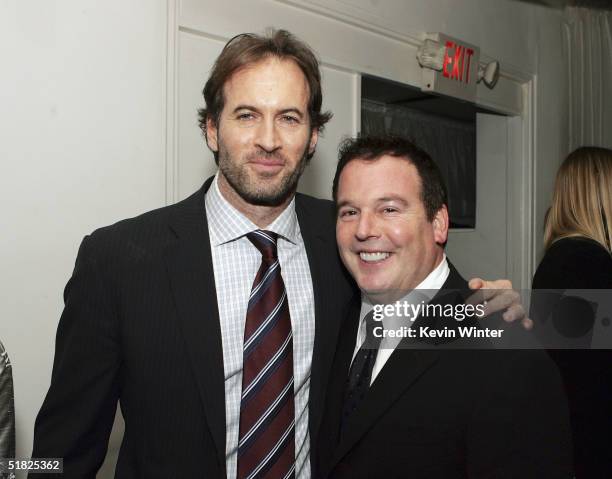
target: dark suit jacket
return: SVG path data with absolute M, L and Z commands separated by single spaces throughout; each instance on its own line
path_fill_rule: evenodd
M 536 351 L 451 350 L 432 347 L 425 349 L 396 349 L 380 372 L 363 400 L 344 426 L 340 437 L 340 419 L 346 381 L 355 345 L 360 306 L 357 299 L 343 324 L 330 380 L 327 403 L 318 443 L 318 458 L 316 467 L 321 478 L 477 478 L 544 478 L 571 477 L 569 430 L 566 404 L 559 376 L 545 353 Z M 451 274 L 442 289 L 468 290 L 466 282 L 451 265 Z M 445 304 L 458 304 L 466 294 L 454 295 Z
M 0 458 L 11 458 L 15 456 L 15 416 L 12 371 L 12 367 L 7 354 L 2 343 L 0 341 Z M 1 473 L 3 468 L 0 468 Z
M 552 322 L 556 329 L 571 338 L 576 346 L 583 344 L 586 349 L 578 350 L 550 349 L 549 354 L 560 370 L 568 397 L 573 435 L 575 472 L 578 479 L 612 477 L 612 367 L 612 350 L 590 350 L 594 314 L 576 314 L 577 310 L 584 310 L 581 304 L 586 305 L 579 297 L 562 299 L 567 289 L 612 289 L 612 257 L 598 242 L 582 237 L 568 237 L 554 242 L 548 249 L 536 271 L 532 285 L 534 290 L 543 289 L 550 290 L 536 292 L 532 295 L 530 316 L 535 322 L 536 331 L 548 321 Z M 570 291 L 567 296 L 577 296 Z
M 33 457 L 64 457 L 64 478 L 92 478 L 104 459 L 118 399 L 126 424 L 116 471 L 116 478 L 225 478 L 225 406 L 222 346 L 209 238 L 204 203 L 210 178 L 201 190 L 179 203 L 98 230 L 84 240 L 79 251 L 73 275 L 65 289 L 65 308 L 58 328 L 51 386 L 36 421 Z M 335 215 L 331 202 L 297 194 L 296 210 L 308 257 L 313 283 L 316 320 L 309 409 L 309 427 L 313 438 L 320 421 L 323 399 L 339 325 L 354 290 L 338 258 L 334 234 Z

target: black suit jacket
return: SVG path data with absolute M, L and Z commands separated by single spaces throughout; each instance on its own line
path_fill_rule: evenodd
M 569 429 L 566 403 L 558 373 L 544 353 L 536 351 L 450 350 L 438 347 L 418 349 L 395 349 L 363 400 L 340 432 L 340 419 L 347 377 L 356 340 L 360 303 L 357 298 L 342 326 L 330 381 L 327 403 L 318 443 L 317 475 L 323 478 L 483 478 L 544 478 L 571 477 Z M 433 298 L 444 304 L 459 304 L 467 294 L 467 284 L 451 265 L 451 274 L 442 288 L 465 291 L 459 294 L 450 294 L 449 299 Z
M 581 237 L 568 237 L 556 241 L 548 248 L 534 276 L 532 286 L 534 290 L 544 289 L 549 291 L 539 291 L 532 294 L 530 316 L 535 322 L 536 331 L 550 321 L 555 329 L 573 340 L 573 344 L 578 346 L 582 343 L 585 349 L 581 350 L 550 349 L 549 354 L 560 370 L 568 396 L 573 435 L 575 472 L 577 478 L 612 477 L 612 367 L 612 350 L 590 350 L 595 314 L 576 314 L 577 309 L 585 311 L 593 308 L 581 299 L 579 291 L 566 293 L 566 289 L 612 289 L 612 256 L 598 243 L 590 239 Z
M 64 478 L 92 478 L 104 459 L 118 399 L 125 419 L 125 430 L 116 471 L 116 478 L 225 478 L 225 404 L 222 344 L 205 207 L 205 193 L 212 182 L 210 178 L 201 190 L 181 202 L 96 231 L 84 240 L 79 251 L 74 272 L 65 290 L 65 307 L 58 328 L 51 386 L 36 421 L 33 457 L 64 457 Z M 313 283 L 316 321 L 309 408 L 310 435 L 315 438 L 339 325 L 354 290 L 338 258 L 334 234 L 335 215 L 331 202 L 297 194 L 296 211 L 307 252 Z

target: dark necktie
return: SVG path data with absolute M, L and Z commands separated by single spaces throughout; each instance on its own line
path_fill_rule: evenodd
M 237 479 L 252 479 L 259 478 L 282 479 L 295 478 L 295 447 L 294 430 L 295 426 L 292 334 L 288 302 L 277 255 L 277 234 L 262 230 L 256 230 L 246 236 L 262 254 L 262 262 L 253 284 L 249 300 L 244 334 L 242 392 L 240 414 Z
M 373 312 L 369 312 L 364 318 L 366 330 L 366 338 L 355 356 L 352 363 L 350 370 L 345 393 L 341 426 L 343 430 L 347 421 L 363 400 L 370 386 L 373 368 L 375 363 L 381 339 L 374 336 L 373 332 L 374 328 L 377 324 L 373 318 Z

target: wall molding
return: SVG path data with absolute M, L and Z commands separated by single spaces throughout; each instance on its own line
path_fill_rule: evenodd
M 359 9 L 354 6 L 335 0 L 331 3 L 337 4 L 336 8 L 313 1 L 308 2 L 293 0 L 275 0 L 276 2 L 321 15 L 377 34 L 406 43 L 417 48 L 422 43 L 424 36 L 417 38 L 395 30 L 387 26 L 383 26 L 385 20 L 364 10 Z M 355 11 L 361 11 L 361 15 L 352 15 L 339 7 L 342 5 Z
M 177 66 L 178 48 L 178 36 L 179 0 L 167 0 L 166 59 L 165 84 L 165 166 L 166 182 L 165 197 L 166 205 L 177 202 L 178 186 L 178 170 L 177 111 L 178 94 L 177 87 L 177 80 L 178 70 Z
M 396 40 L 418 49 L 428 32 L 415 36 L 400 32 L 387 25 L 387 21 L 382 17 L 373 14 L 341 0 L 326 0 L 326 5 L 316 0 L 303 1 L 293 0 L 273 0 L 278 3 L 289 5 L 296 8 L 325 16 L 388 38 Z M 507 62 L 502 62 L 500 72 L 500 77 L 518 83 L 525 83 L 529 81 L 534 72 L 527 72 L 516 66 Z M 484 65 L 496 59 L 481 51 L 479 64 Z M 352 9 L 352 14 L 341 8 Z

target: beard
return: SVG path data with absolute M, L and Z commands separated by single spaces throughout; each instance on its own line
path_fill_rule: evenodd
M 282 204 L 287 198 L 295 193 L 299 179 L 309 162 L 308 143 L 306 146 L 296 167 L 290 171 L 283 171 L 277 174 L 283 175 L 274 183 L 267 183 L 266 178 L 272 179 L 276 174 L 249 174 L 247 162 L 255 158 L 263 158 L 281 160 L 284 164 L 288 163 L 286 156 L 279 152 L 258 151 L 247 155 L 244 162 L 236 161 L 229 153 L 220 140 L 219 142 L 219 169 L 233 190 L 247 203 L 260 206 L 277 206 Z

